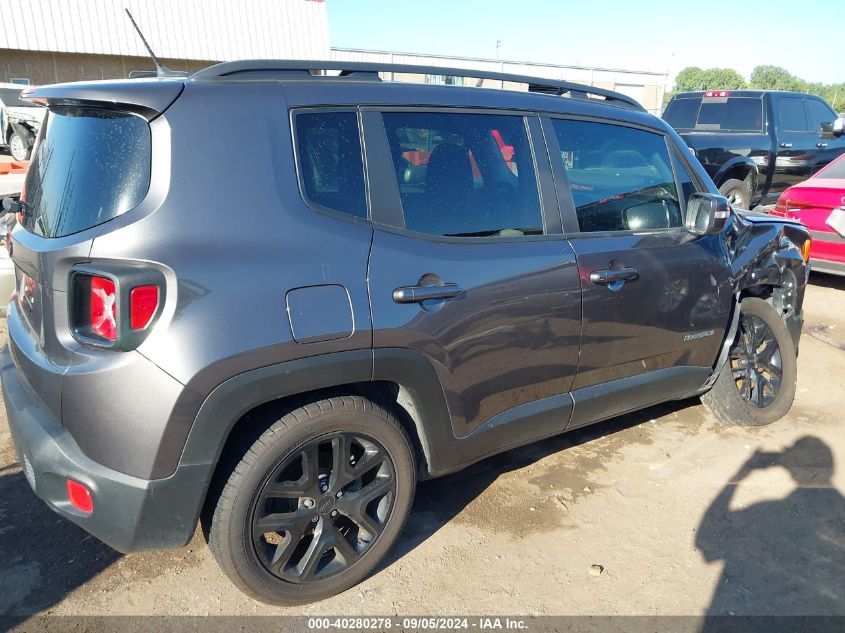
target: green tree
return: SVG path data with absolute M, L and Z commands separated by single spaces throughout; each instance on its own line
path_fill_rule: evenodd
M 737 89 L 746 87 L 746 81 L 739 73 L 732 69 L 726 68 L 716 68 L 702 69 L 698 67 L 687 67 L 677 74 L 673 91 L 683 91 L 717 89 Z
M 750 87 L 760 89 L 805 91 L 808 86 L 807 82 L 799 78 L 794 76 L 785 69 L 780 67 L 769 65 L 761 65 L 754 68 L 751 74 Z
M 742 76 L 734 70 L 726 68 L 717 68 L 703 69 L 695 66 L 687 67 L 680 71 L 676 77 L 673 89 L 664 95 L 664 106 L 678 92 L 704 90 L 755 88 L 753 89 L 789 90 L 809 93 L 822 97 L 838 112 L 845 112 L 845 82 L 830 84 L 819 82 L 808 82 L 793 75 L 783 68 L 770 65 L 761 65 L 754 68 L 751 74 L 750 82 L 746 82 Z
M 735 70 L 727 68 L 716 68 L 702 69 L 695 66 L 682 69 L 676 77 L 674 88 L 664 97 L 664 102 L 668 102 L 671 97 L 678 92 L 719 89 L 738 89 L 747 87 L 745 79 Z

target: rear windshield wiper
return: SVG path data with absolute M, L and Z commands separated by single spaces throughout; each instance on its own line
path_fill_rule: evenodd
M 25 217 L 32 215 L 32 207 L 25 202 L 20 200 L 16 200 L 7 196 L 2 202 L 2 206 L 4 214 L 16 214 L 20 213 Z

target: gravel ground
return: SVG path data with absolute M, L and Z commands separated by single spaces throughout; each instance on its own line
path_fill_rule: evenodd
M 218 570 L 199 532 L 185 549 L 122 556 L 49 511 L 29 490 L 13 452 L 4 413 L 0 422 L 0 613 L 18 614 L 23 622 L 32 614 L 341 614 L 345 615 L 480 614 L 640 614 L 644 615 L 757 614 L 845 614 L 845 431 L 841 422 L 845 404 L 845 280 L 814 275 L 805 306 L 806 326 L 801 348 L 797 402 L 787 418 L 767 428 L 732 428 L 717 424 L 695 400 L 659 406 L 492 458 L 451 477 L 421 484 L 406 532 L 378 572 L 359 586 L 322 603 L 291 609 L 267 607 L 239 593 Z M 764 460 L 754 460 L 757 450 L 772 454 Z

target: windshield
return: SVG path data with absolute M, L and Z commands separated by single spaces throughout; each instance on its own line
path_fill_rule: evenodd
M 662 118 L 674 128 L 680 130 L 719 130 L 749 132 L 762 132 L 762 99 L 757 97 L 724 97 L 719 98 L 697 97 L 673 99 L 667 107 Z
M 26 229 L 46 237 L 62 237 L 103 223 L 137 206 L 146 194 L 150 184 L 151 136 L 148 122 L 139 116 L 123 112 L 87 107 L 58 107 L 50 111 L 28 173 L 25 185 L 25 200 L 30 208 L 23 223 Z
M 0 88 L 0 100 L 5 107 L 33 107 L 32 104 L 24 102 L 20 98 L 21 89 L 7 88 Z

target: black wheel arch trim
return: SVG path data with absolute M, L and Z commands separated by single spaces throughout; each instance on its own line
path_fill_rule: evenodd
M 233 427 L 246 413 L 267 402 L 307 392 L 352 383 L 367 382 L 372 379 L 373 359 L 372 348 L 318 355 L 257 368 L 243 372 L 221 383 L 205 398 L 191 426 L 178 466 L 201 464 L 216 464 Z
M 726 161 L 719 169 L 712 179 L 719 187 L 728 179 L 727 176 L 738 167 L 748 170 L 744 178 L 739 180 L 745 180 L 751 173 L 752 179 L 750 186 L 750 194 L 752 198 L 757 194 L 757 187 L 759 180 L 759 167 L 750 158 L 739 156 Z

